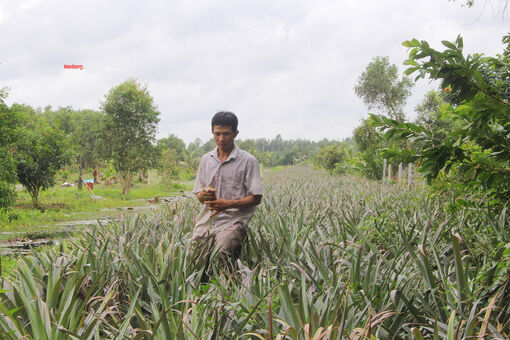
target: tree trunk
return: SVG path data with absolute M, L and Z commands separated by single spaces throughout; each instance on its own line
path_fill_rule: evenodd
M 132 174 L 123 174 L 125 175 L 121 175 L 122 187 L 122 193 L 124 194 L 128 194 L 130 190 L 132 184 L 133 176 Z
M 94 184 L 98 184 L 98 176 L 99 174 L 98 167 L 96 166 L 93 172 L 94 182 Z
M 80 161 L 79 172 L 78 188 L 80 191 L 82 188 L 82 168 L 81 163 Z
M 40 205 L 39 207 L 38 197 L 39 189 L 37 189 L 39 188 L 35 189 L 31 192 L 30 193 L 32 197 L 32 202 L 33 206 L 35 209 L 39 209 Z

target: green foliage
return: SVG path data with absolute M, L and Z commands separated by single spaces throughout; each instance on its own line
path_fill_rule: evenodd
M 193 173 L 197 173 L 200 164 L 199 151 L 198 149 L 188 148 L 189 149 L 184 149 L 184 154 L 183 152 L 184 159 L 181 163 L 182 166 L 189 171 Z M 189 150 L 191 149 L 192 151 Z
M 123 184 L 123 192 L 128 193 L 133 182 L 134 175 L 139 171 L 148 169 L 155 164 L 156 151 L 153 144 L 159 120 L 159 113 L 146 87 L 134 80 L 128 80 L 123 83 L 111 89 L 107 95 L 102 107 L 105 115 L 100 134 L 101 138 L 100 146 L 103 157 L 113 161 L 114 166 Z
M 318 166 L 322 167 L 331 173 L 338 172 L 342 172 L 346 167 L 341 165 L 347 160 L 348 154 L 347 147 L 343 145 L 333 144 L 325 147 L 321 149 L 314 159 L 314 164 Z
M 73 112 L 73 122 L 75 123 L 75 127 L 71 134 L 71 141 L 78 153 L 76 154 L 78 162 L 84 169 L 91 167 L 96 164 L 98 159 L 97 152 L 97 147 L 98 135 L 100 127 L 100 123 L 103 118 L 104 114 L 100 112 L 89 110 L 82 110 Z
M 284 165 L 292 165 L 312 161 L 317 153 L 324 147 L 330 145 L 338 144 L 338 141 L 324 139 L 319 141 L 312 141 L 300 139 L 292 140 L 283 140 L 281 136 L 277 135 L 274 139 L 269 140 L 264 138 L 258 139 L 250 139 L 237 142 L 240 147 L 254 155 L 262 165 L 269 167 Z
M 157 143 L 158 149 L 160 149 L 162 153 L 166 150 L 170 149 L 174 151 L 179 161 L 184 161 L 184 154 L 186 147 L 184 141 L 173 134 L 170 134 L 167 138 L 163 138 L 158 140 Z
M 504 40 L 507 45 L 504 54 L 491 57 L 476 55 L 464 57 L 462 53 L 463 43 L 460 35 L 455 42 L 442 41 L 447 50 L 442 52 L 432 49 L 426 41 L 406 41 L 403 45 L 410 48 L 409 58 L 405 63 L 411 66 L 406 70 L 406 74 L 419 73 L 416 79 L 428 76 L 442 81 L 442 86 L 452 94 L 449 98 L 450 104 L 441 105 L 442 116 L 455 121 L 455 129 L 446 135 L 439 135 L 424 127 L 410 123 L 403 123 L 383 117 L 372 115 L 373 123 L 386 131 L 386 136 L 408 140 L 413 144 L 415 151 L 411 157 L 421 162 L 420 171 L 426 175 L 429 182 L 442 171 L 448 172 L 455 165 L 468 185 L 476 190 L 485 189 L 492 195 L 504 201 L 510 197 L 510 40 L 507 35 Z
M 39 119 L 31 123 L 35 124 L 33 128 L 28 127 L 24 129 L 23 134 L 20 139 L 16 144 L 15 155 L 17 161 L 16 168 L 16 173 L 18 181 L 24 186 L 31 195 L 34 207 L 38 207 L 39 203 L 39 193 L 40 189 L 44 190 L 54 185 L 57 172 L 64 166 L 70 162 L 72 156 L 72 152 L 68 138 L 60 131 L 48 125 L 44 119 Z
M 93 166 L 98 163 L 97 146 L 98 136 L 101 122 L 104 118 L 104 114 L 100 112 L 91 110 L 74 110 L 70 107 L 66 107 L 53 111 L 49 108 L 46 109 L 43 114 L 52 125 L 62 130 L 64 134 L 70 137 L 71 143 L 75 149 L 75 159 L 81 169 L 86 169 Z
M 367 151 L 371 151 L 376 149 L 380 147 L 382 140 L 382 138 L 374 127 L 370 125 L 368 119 L 364 119 L 361 125 L 355 128 L 353 132 L 353 138 L 358 149 L 358 151 L 364 152 Z
M 160 176 L 160 180 L 164 185 L 171 186 L 172 181 L 178 178 L 179 172 L 179 157 L 177 153 L 174 149 L 169 148 L 163 151 L 162 155 L 160 156 L 160 160 L 158 168 L 158 173 Z
M 20 135 L 22 116 L 20 112 L 10 108 L 5 104 L 4 100 L 7 96 L 7 88 L 1 88 L 0 91 L 0 211 L 1 211 L 7 208 L 13 203 L 15 196 L 14 185 L 16 182 L 16 158 L 14 152 L 14 147 Z
M 375 107 L 384 111 L 385 114 L 397 121 L 404 121 L 405 117 L 403 109 L 407 99 L 411 93 L 410 90 L 414 84 L 409 78 L 405 76 L 399 79 L 398 69 L 396 65 L 390 64 L 388 57 L 376 57 L 370 62 L 365 71 L 361 74 L 355 87 L 355 92 L 370 108 Z M 384 140 L 379 131 L 375 127 L 371 125 L 369 120 L 365 119 L 353 132 L 353 138 L 359 152 L 357 159 L 353 160 L 354 166 L 360 174 L 368 178 L 375 179 L 379 179 L 382 177 L 383 165 L 383 159 L 380 150 L 384 148 L 388 148 L 393 149 L 406 146 L 399 142 Z M 402 161 L 401 157 L 394 157 L 394 162 L 398 163 Z
M 353 133 L 353 138 L 358 150 L 357 160 L 354 160 L 354 166 L 360 174 L 367 178 L 374 179 L 381 179 L 383 168 L 383 158 L 380 154 L 379 149 L 383 147 L 384 143 L 384 139 L 376 129 L 375 127 L 371 126 L 369 120 L 365 119 L 360 126 L 356 127 Z
M 449 133 L 455 129 L 455 121 L 447 114 L 446 109 L 448 106 L 447 99 L 448 101 L 448 94 L 449 88 L 444 91 L 429 91 L 425 96 L 422 102 L 416 107 L 417 117 L 415 123 L 418 125 L 424 126 L 427 130 L 431 132 L 433 138 L 444 139 Z
M 366 150 L 368 151 L 359 152 L 357 161 L 353 162 L 359 174 L 369 179 L 374 179 L 379 180 L 382 178 L 384 158 L 379 154 L 377 150 Z
M 312 161 L 316 154 L 325 146 L 336 144 L 339 142 L 325 139 L 318 141 L 311 141 L 302 139 L 290 140 L 285 140 L 278 134 L 275 138 L 271 139 L 262 138 L 256 139 L 248 139 L 244 140 L 236 139 L 236 144 L 242 149 L 248 152 L 256 157 L 259 163 L 267 167 L 283 166 L 304 163 Z M 194 153 L 195 158 L 199 159 L 204 154 L 212 150 L 216 146 L 214 140 L 210 138 L 207 142 L 202 144 L 200 140 L 196 140 L 188 146 L 187 150 Z
M 29 119 L 34 120 L 43 118 L 54 128 L 60 130 L 62 134 L 69 137 L 71 144 L 75 150 L 73 162 L 83 169 L 94 167 L 98 162 L 99 158 L 97 154 L 98 134 L 104 113 L 92 110 L 76 110 L 71 107 L 61 107 L 56 110 L 52 110 L 51 106 L 46 106 L 43 112 L 39 109 L 35 110 L 28 105 L 20 104 L 14 104 L 13 108 L 27 113 Z
M 409 78 L 405 76 L 400 79 L 397 66 L 389 63 L 389 57 L 383 57 L 377 56 L 367 66 L 360 76 L 354 89 L 357 96 L 359 96 L 370 108 L 374 107 L 384 111 L 388 115 L 396 120 L 403 121 L 405 117 L 403 110 L 407 99 L 411 94 L 410 90 L 414 84 Z

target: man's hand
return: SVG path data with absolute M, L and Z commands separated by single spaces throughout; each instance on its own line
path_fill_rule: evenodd
M 202 203 L 207 203 L 205 202 L 211 201 L 216 199 L 216 189 L 213 188 L 209 186 L 202 188 L 202 189 L 197 195 L 198 200 Z
M 205 202 L 203 203 L 207 205 L 209 210 L 215 210 L 211 216 L 212 217 L 219 213 L 219 212 L 224 210 L 226 209 L 233 208 L 235 207 L 238 200 L 228 200 L 221 198 L 214 200 Z

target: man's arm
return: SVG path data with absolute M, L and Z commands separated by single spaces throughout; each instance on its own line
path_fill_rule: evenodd
M 239 199 L 232 200 L 228 200 L 220 198 L 212 201 L 204 202 L 204 204 L 208 205 L 208 209 L 213 210 L 221 211 L 227 209 L 238 208 L 245 208 L 255 206 L 261 203 L 261 195 L 249 195 Z

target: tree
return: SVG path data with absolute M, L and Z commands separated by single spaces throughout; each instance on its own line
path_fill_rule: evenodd
M 328 172 L 333 173 L 338 164 L 340 164 L 345 161 L 347 153 L 345 147 L 341 145 L 337 144 L 329 145 L 321 149 L 319 153 L 315 156 L 314 161 L 315 164 L 322 167 L 328 171 Z
M 4 101 L 8 94 L 7 88 L 0 88 L 0 211 L 6 209 L 14 202 L 15 194 L 14 185 L 16 182 L 16 164 L 15 149 L 14 147 L 19 138 L 22 128 L 21 129 L 22 116 L 19 112 L 7 106 Z
M 448 105 L 445 93 L 447 94 L 449 89 L 445 91 L 429 91 L 425 96 L 420 104 L 416 107 L 417 117 L 415 123 L 424 127 L 431 132 L 432 137 L 442 139 L 446 137 L 454 128 L 454 122 L 450 116 L 446 115 L 443 117 L 442 107 Z
M 177 159 L 177 160 L 182 161 L 184 160 L 184 151 L 186 148 L 184 141 L 175 135 L 171 134 L 166 138 L 159 139 L 157 143 L 158 147 L 162 153 L 166 150 L 170 149 L 174 151 L 176 155 Z
M 410 66 L 406 71 L 407 75 L 418 71 L 417 79 L 428 76 L 432 79 L 440 80 L 444 89 L 451 93 L 450 104 L 440 107 L 444 115 L 449 115 L 456 121 L 457 127 L 442 139 L 437 137 L 426 127 L 408 123 L 403 123 L 373 115 L 374 123 L 386 130 L 386 136 L 403 138 L 412 141 L 416 148 L 414 158 L 419 159 L 421 164 L 420 171 L 425 173 L 429 182 L 441 172 L 448 173 L 453 166 L 463 175 L 468 185 L 473 186 L 476 190 L 485 189 L 490 194 L 504 202 L 510 198 L 510 67 L 510 34 L 503 37 L 503 42 L 506 46 L 504 52 L 494 57 L 487 57 L 477 54 L 463 57 L 463 39 L 459 36 L 455 42 L 442 41 L 446 49 L 442 52 L 434 49 L 425 41 L 412 40 L 404 42 L 404 46 L 410 48 L 409 58 L 405 63 Z
M 87 169 L 98 163 L 97 148 L 98 135 L 100 130 L 101 122 L 104 115 L 103 113 L 91 110 L 82 110 L 73 112 L 74 124 L 71 134 L 71 142 L 76 148 L 76 162 L 78 163 L 79 171 L 79 184 L 78 186 L 81 190 L 82 173 L 83 169 Z
M 190 170 L 190 172 L 195 173 L 195 175 L 199 168 L 200 160 L 198 154 L 199 149 L 194 147 L 193 151 L 189 151 L 190 148 L 186 149 L 184 149 L 184 160 L 182 163 L 184 166 Z
M 192 152 L 194 152 L 200 149 L 201 145 L 203 144 L 200 138 L 196 138 L 193 142 L 189 143 L 189 144 L 186 149 L 191 153 Z
M 133 183 L 133 179 L 137 172 L 147 170 L 154 162 L 155 148 L 153 144 L 155 137 L 160 114 L 146 87 L 134 80 L 128 80 L 113 88 L 106 94 L 106 100 L 102 104 L 102 109 L 105 114 L 100 133 L 101 143 L 100 148 L 103 158 L 112 160 L 115 169 L 119 175 L 122 185 L 122 190 L 124 194 L 128 193 Z
M 353 138 L 359 153 L 358 155 L 359 159 L 358 169 L 365 177 L 373 179 L 379 179 L 382 177 L 383 159 L 380 155 L 379 149 L 383 146 L 384 141 L 375 127 L 371 126 L 369 120 L 363 120 L 361 125 L 356 128 L 353 133 Z
M 175 149 L 169 148 L 164 150 L 163 149 L 160 159 L 158 169 L 158 173 L 161 178 L 161 183 L 168 187 L 170 187 L 173 180 L 177 178 L 179 174 L 179 161 L 178 156 Z
M 294 145 L 290 148 L 286 148 L 288 149 L 283 150 L 279 161 L 282 165 L 293 165 L 297 163 L 300 159 L 300 151 L 297 145 Z
M 355 144 L 360 152 L 371 151 L 375 151 L 381 146 L 381 142 L 382 138 L 374 127 L 370 125 L 368 119 L 364 119 L 361 125 L 355 128 L 353 133 L 353 137 Z
M 410 89 L 415 85 L 408 77 L 403 76 L 400 80 L 397 66 L 389 63 L 389 58 L 378 56 L 371 61 L 358 79 L 358 81 L 354 88 L 356 95 L 362 99 L 364 103 L 368 105 L 370 109 L 374 107 L 384 111 L 388 116 L 399 121 L 403 121 L 405 116 L 403 110 L 404 105 L 411 93 Z
M 56 172 L 70 162 L 72 155 L 69 140 L 62 132 L 52 127 L 44 119 L 39 119 L 35 124 L 35 128 L 27 127 L 19 141 L 17 142 L 15 151 L 17 160 L 16 171 L 18 181 L 26 188 L 31 197 L 34 208 L 39 208 L 39 193 L 41 189 L 44 190 L 54 185 Z
M 87 169 L 98 164 L 98 158 L 96 152 L 96 147 L 97 137 L 101 121 L 102 121 L 104 114 L 100 112 L 92 110 L 75 110 L 70 107 L 61 107 L 56 111 L 52 111 L 50 106 L 46 106 L 42 115 L 51 124 L 55 127 L 63 131 L 64 134 L 70 136 L 72 144 L 75 150 L 75 161 L 78 165 L 79 171 L 79 177 L 78 188 L 82 189 L 82 175 L 83 169 Z
M 69 107 L 60 108 L 56 111 L 45 112 L 45 116 L 52 121 L 54 126 L 63 130 L 65 134 L 70 136 L 72 144 L 76 147 L 76 160 L 83 170 L 94 166 L 97 161 L 97 157 L 95 153 L 97 136 L 104 113 L 92 110 L 75 110 Z

